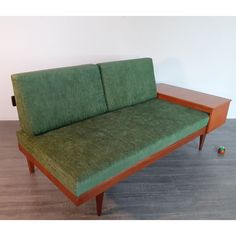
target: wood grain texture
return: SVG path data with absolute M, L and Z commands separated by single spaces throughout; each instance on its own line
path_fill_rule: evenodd
M 223 124 L 224 124 L 226 120 L 229 107 L 230 103 L 231 102 L 226 102 L 211 110 L 210 114 L 210 118 L 208 126 L 207 132 L 210 132 L 215 129 L 219 127 Z
M 190 103 L 201 106 L 206 109 L 210 108 L 214 108 L 218 107 L 218 106 L 231 101 L 230 99 L 225 98 L 213 95 L 211 95 L 196 91 L 179 87 L 166 84 L 162 83 L 161 83 L 157 85 L 158 93 L 162 94 L 163 95 L 172 97 L 180 100 L 187 101 Z
M 208 133 L 219 127 L 224 124 L 226 120 L 229 107 L 231 100 L 229 99 L 220 97 L 199 92 L 162 83 L 157 84 L 157 97 L 160 99 L 166 100 L 171 102 L 198 110 L 205 112 L 209 114 L 209 120 L 207 129 L 207 133 Z
M 36 168 L 35 175 L 29 176 L 27 164 L 21 153 L 17 149 L 17 144 L 15 132 L 18 128 L 18 122 L 0 122 L 0 219 L 232 219 L 236 220 L 236 148 L 235 144 L 236 136 L 236 120 L 228 120 L 226 124 L 221 128 L 207 135 L 204 148 L 200 153 L 198 150 L 198 139 L 191 142 L 150 166 L 135 174 L 108 190 L 104 196 L 103 216 L 97 217 L 93 210 L 96 209 L 95 198 L 79 207 L 77 207 L 72 203 Z M 217 155 L 217 148 L 219 145 L 223 145 L 227 148 L 224 157 Z

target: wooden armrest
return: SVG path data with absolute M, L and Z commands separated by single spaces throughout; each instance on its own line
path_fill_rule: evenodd
M 178 104 L 208 113 L 210 117 L 207 129 L 207 133 L 215 129 L 224 124 L 227 117 L 230 101 L 232 100 L 224 98 L 199 92 L 170 85 L 161 83 L 157 85 L 157 98 L 165 100 Z

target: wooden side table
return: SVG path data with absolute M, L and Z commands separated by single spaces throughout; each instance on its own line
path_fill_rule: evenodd
M 170 85 L 161 83 L 157 85 L 157 95 L 159 99 L 167 100 L 168 101 L 188 107 L 198 110 L 206 112 L 210 115 L 206 133 L 208 133 L 212 131 L 225 123 L 227 116 L 228 111 L 231 100 L 224 98 L 199 92 Z M 200 137 L 200 143 L 199 148 L 201 151 L 205 138 L 206 134 Z

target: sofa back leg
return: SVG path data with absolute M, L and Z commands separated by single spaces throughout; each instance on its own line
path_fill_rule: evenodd
M 27 161 L 30 174 L 32 174 L 36 171 L 35 170 L 33 162 L 31 162 L 27 157 L 26 159 Z
M 104 193 L 103 191 L 101 194 L 100 192 L 100 194 L 96 196 L 96 203 L 97 215 L 100 216 L 101 216 L 102 212 L 103 199 Z
M 206 134 L 204 134 L 200 136 L 199 147 L 200 152 L 201 151 L 204 144 L 205 138 L 206 138 Z

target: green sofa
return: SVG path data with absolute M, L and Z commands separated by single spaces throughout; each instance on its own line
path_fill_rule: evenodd
M 45 70 L 12 75 L 12 80 L 21 129 L 16 133 L 20 149 L 26 156 L 32 174 L 35 165 L 64 192 L 75 204 L 79 205 L 93 197 L 96 197 L 98 214 L 100 216 L 103 193 L 107 188 L 140 169 L 149 163 L 143 163 L 146 159 L 178 142 L 207 127 L 209 117 L 207 113 L 158 98 L 153 67 L 152 59 L 147 58 L 102 63 L 95 65 L 85 65 Z M 198 132 L 198 136 L 203 134 Z M 141 167 L 136 168 L 137 164 Z

